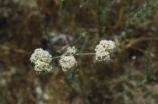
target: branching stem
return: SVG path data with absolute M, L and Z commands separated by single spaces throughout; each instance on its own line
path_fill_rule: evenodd
M 84 56 L 91 55 L 95 55 L 97 53 L 78 53 L 74 55 L 77 56 Z M 52 60 L 60 58 L 62 56 L 56 56 L 52 58 Z

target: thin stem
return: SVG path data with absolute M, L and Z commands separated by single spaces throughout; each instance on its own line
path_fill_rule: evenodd
M 61 25 L 62 30 L 64 26 L 63 22 L 62 11 L 62 9 L 64 0 L 61 0 L 61 2 L 59 8 L 59 15 L 58 13 L 59 17 L 59 21 Z
M 84 56 L 91 55 L 95 55 L 97 53 L 78 53 L 74 55 L 79 56 Z M 62 56 L 56 56 L 52 58 L 52 60 L 60 58 Z
M 76 56 L 80 56 L 91 55 L 95 55 L 97 53 L 77 53 Z

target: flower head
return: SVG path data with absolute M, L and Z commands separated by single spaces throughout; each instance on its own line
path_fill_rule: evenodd
M 70 55 L 71 56 L 62 56 L 59 61 L 59 62 L 61 66 L 63 71 L 67 71 L 73 69 L 77 64 L 77 62 L 74 56 Z
M 99 44 L 97 45 L 95 49 L 96 53 L 96 60 L 101 61 L 109 61 L 110 59 L 110 55 L 113 51 L 114 53 L 115 47 L 116 47 L 114 42 L 110 40 L 101 40 Z
M 100 45 L 102 45 L 104 47 L 105 51 L 112 52 L 113 52 L 116 46 L 114 41 L 110 40 L 101 40 L 99 44 Z
M 31 62 L 35 64 L 37 62 L 35 61 L 40 61 L 44 62 L 49 63 L 52 61 L 52 57 L 50 53 L 47 51 L 42 49 L 42 48 L 39 48 L 35 49 L 34 53 L 31 55 L 30 60 Z
M 66 53 L 66 54 L 71 55 L 72 55 L 76 54 L 77 50 L 74 46 L 72 47 L 68 47 Z
M 47 51 L 40 48 L 39 48 L 35 49 L 35 50 L 31 56 L 30 59 L 31 62 L 35 64 L 35 71 L 50 71 L 52 68 L 50 64 L 52 60 L 52 58 L 51 54 Z
M 100 47 L 96 49 L 96 60 L 101 61 L 109 61 L 110 59 L 110 53 L 104 50 L 104 49 Z
M 40 71 L 38 72 L 42 71 L 46 71 L 50 72 L 52 70 L 52 66 L 48 63 L 43 62 L 41 61 L 37 61 L 35 64 L 34 70 L 36 71 Z

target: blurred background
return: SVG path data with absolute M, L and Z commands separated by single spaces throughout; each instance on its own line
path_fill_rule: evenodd
M 0 0 L 0 104 L 158 104 L 158 27 L 158 0 Z M 114 54 L 111 62 L 107 63 L 105 62 L 96 62 L 94 56 L 82 56 L 77 58 L 79 71 L 76 77 L 72 79 L 69 83 L 65 80 L 64 76 L 58 64 L 58 60 L 53 60 L 53 71 L 50 73 L 35 73 L 34 67 L 29 60 L 30 56 L 35 49 L 40 47 L 49 51 L 54 57 L 62 54 L 67 46 L 76 46 L 79 52 L 94 52 L 94 50 L 99 41 L 104 39 L 116 41 L 115 42 L 118 48 Z

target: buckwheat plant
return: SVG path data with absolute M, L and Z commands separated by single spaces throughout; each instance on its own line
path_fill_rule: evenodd
M 76 67 L 77 66 L 77 62 L 74 56 L 77 52 L 77 51 L 76 47 L 72 46 L 74 47 L 68 47 L 66 51 L 60 58 L 59 63 L 61 67 L 64 72 L 70 71 Z
M 67 71 L 71 70 L 77 66 L 77 62 L 74 56 L 70 55 L 71 56 L 61 56 L 60 61 L 59 59 L 60 66 L 61 64 L 62 69 L 64 72 Z
M 48 63 L 40 61 L 37 61 L 35 64 L 34 70 L 38 72 L 45 71 L 51 72 L 50 71 L 52 70 L 52 66 Z
M 71 55 L 75 55 L 77 52 L 77 51 L 76 47 L 72 46 L 74 47 L 68 47 L 66 53 L 67 54 Z
M 39 72 L 44 71 L 51 71 L 52 67 L 50 64 L 52 60 L 52 56 L 51 55 L 48 51 L 44 50 L 41 48 L 37 48 L 37 50 L 36 48 L 30 58 L 30 61 L 35 64 L 35 66 L 34 70 Z
M 111 55 L 115 50 L 116 46 L 114 41 L 110 40 L 101 40 L 98 45 L 97 45 L 95 49 L 95 53 L 77 53 L 77 49 L 73 46 L 74 47 L 68 47 L 66 51 L 63 55 L 59 56 L 52 57 L 50 53 L 47 51 L 40 48 L 35 49 L 35 50 L 31 56 L 30 59 L 31 62 L 35 64 L 34 70 L 39 72 L 44 71 L 48 71 L 49 73 L 52 69 L 52 66 L 50 64 L 52 60 L 60 58 L 59 59 L 59 64 L 61 67 L 63 72 L 67 72 L 71 71 L 76 68 L 77 64 L 77 62 L 75 56 L 88 55 L 95 55 L 96 59 L 96 61 L 106 61 L 106 62 L 111 60 Z
M 96 53 L 96 60 L 99 61 L 110 61 L 111 57 L 110 56 L 111 53 L 113 53 L 116 47 L 115 42 L 114 42 L 110 40 L 101 40 L 99 44 L 97 45 L 95 49 Z

